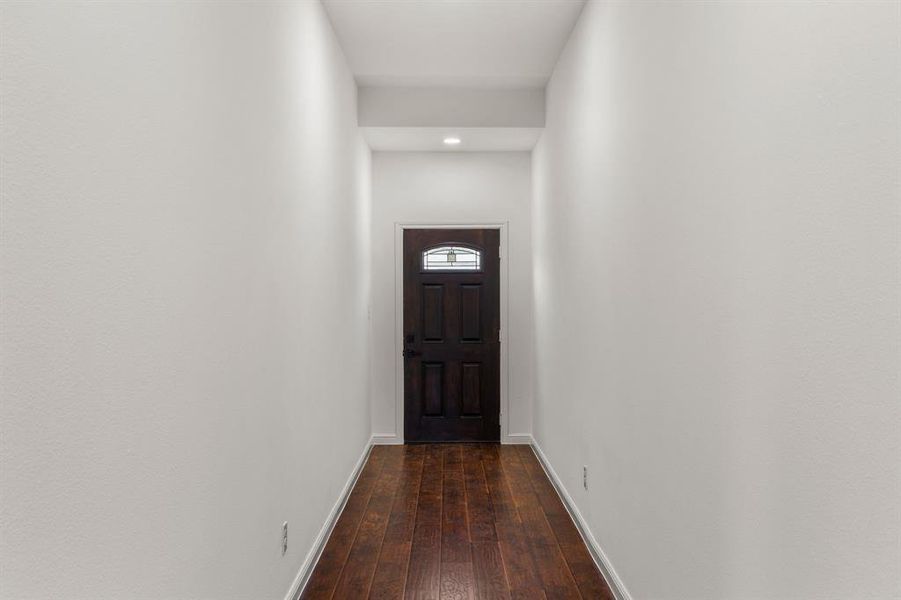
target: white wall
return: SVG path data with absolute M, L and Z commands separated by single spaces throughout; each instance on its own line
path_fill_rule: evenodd
M 716 2 L 591 2 L 586 8 L 549 84 L 547 129 L 534 155 L 535 197 L 533 208 L 536 314 L 535 436 L 634 598 L 714 598 L 900 598 L 899 494 L 899 359 L 899 199 L 901 68 L 898 3 Z M 590 492 L 581 490 L 581 465 L 589 465 Z
M 368 153 L 356 129 L 355 85 L 319 3 L 130 3 L 5 3 L 2 7 L 2 312 L 2 373 L 0 377 L 0 595 L 4 598 L 283 598 L 369 437 L 367 330 L 369 242 Z M 280 523 L 290 522 L 289 554 L 280 556 Z
M 509 222 L 509 324 L 506 339 L 509 356 L 509 391 L 510 409 L 508 434 L 531 434 L 531 396 L 532 330 L 530 226 L 531 182 L 530 154 L 523 152 L 455 153 L 401 152 L 374 152 L 372 162 L 372 422 L 374 434 L 389 440 L 403 437 L 403 426 L 396 402 L 395 361 L 400 348 L 395 347 L 395 223 L 431 224 L 479 224 Z

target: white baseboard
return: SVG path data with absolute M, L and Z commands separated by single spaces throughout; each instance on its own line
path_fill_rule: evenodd
M 531 434 L 508 434 L 500 441 L 504 445 L 529 445 L 533 444 L 533 439 Z
M 372 439 L 372 445 L 403 445 L 404 441 L 402 437 L 395 434 L 373 434 Z
M 572 498 L 562 483 L 537 442 L 533 438 L 531 445 L 543 468 L 556 489 L 571 517 L 579 530 L 582 537 L 599 570 L 608 584 L 617 600 L 632 600 L 629 592 L 595 538 Z
M 372 437 L 367 443 L 350 476 L 343 488 L 337 500 L 302 564 L 299 571 L 286 595 L 284 600 L 297 600 L 306 586 L 339 517 L 342 512 L 375 442 Z

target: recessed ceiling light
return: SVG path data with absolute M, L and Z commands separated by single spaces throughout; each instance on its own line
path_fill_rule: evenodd
M 443 143 L 447 145 L 457 145 L 461 143 L 461 139 L 459 137 L 455 137 L 451 136 L 452 137 L 448 137 L 444 138 Z

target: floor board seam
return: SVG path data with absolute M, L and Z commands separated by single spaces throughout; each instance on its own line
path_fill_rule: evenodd
M 375 480 L 367 495 L 366 503 L 359 521 L 356 526 L 354 536 L 343 562 L 342 567 L 338 574 L 335 584 L 329 596 L 331 600 L 335 600 L 334 596 L 337 591 L 353 549 L 359 535 L 363 522 L 374 492 L 377 482 L 383 471 L 387 461 L 383 459 L 375 476 Z M 372 454 L 367 461 L 372 459 Z
M 500 561 L 508 594 L 512 595 L 512 584 L 507 565 L 500 548 L 500 540 L 497 534 L 497 517 L 496 512 L 492 509 L 492 514 L 494 515 L 493 524 L 495 531 L 495 544 L 497 548 L 498 557 Z M 484 463 L 484 454 L 480 448 L 479 457 L 479 468 L 482 472 L 482 476 L 485 482 L 485 488 L 490 503 L 494 506 L 494 502 L 492 496 L 491 487 L 488 483 L 488 478 Z
M 366 598 L 372 595 L 372 585 L 378 570 L 379 563 L 384 545 L 385 539 L 387 535 L 388 527 L 393 510 L 395 500 L 402 481 L 402 478 L 399 470 L 391 496 L 391 501 L 384 529 L 379 542 L 379 550 L 374 567 L 370 575 L 368 584 L 366 590 Z M 398 466 L 402 466 L 402 461 Z
M 504 462 L 499 452 L 498 458 L 499 458 L 498 462 L 502 474 L 503 480 L 506 485 L 513 503 L 513 508 L 516 513 L 519 527 L 521 532 L 524 534 L 524 528 L 522 516 L 519 506 L 515 499 L 508 469 L 504 467 Z M 538 569 L 536 564 L 530 548 L 527 557 L 533 568 Z M 545 593 L 543 582 L 542 583 L 542 593 Z
M 530 486 L 539 504 L 542 514 L 556 541 L 557 547 L 576 588 L 580 598 L 585 598 L 583 593 L 573 572 L 566 555 L 562 550 L 559 538 L 556 531 L 549 520 L 545 509 L 537 495 L 538 490 L 536 488 L 535 482 L 531 472 L 527 467 L 525 463 L 522 459 L 522 452 L 517 452 L 517 457 L 522 465 L 530 482 Z M 531 447 L 528 447 L 530 452 L 532 452 Z
M 422 478 L 424 474 L 425 464 L 425 458 L 424 456 L 420 467 L 419 482 L 419 488 L 417 491 L 417 500 L 413 518 L 413 530 L 415 533 L 415 527 L 419 511 L 419 497 L 421 493 L 422 483 Z M 407 565 L 402 588 L 402 597 L 406 597 L 406 591 L 407 581 L 410 570 L 410 564 L 412 557 L 413 542 L 411 533 L 410 550 L 407 559 Z

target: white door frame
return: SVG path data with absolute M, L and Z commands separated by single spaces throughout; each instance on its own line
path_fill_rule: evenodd
M 508 329 L 508 231 L 509 221 L 483 223 L 437 222 L 423 223 L 395 222 L 395 340 L 394 344 L 395 364 L 395 427 L 398 443 L 404 444 L 404 362 L 402 357 L 403 341 L 403 234 L 405 229 L 498 229 L 500 233 L 500 413 L 500 441 L 505 444 L 514 442 L 508 439 L 509 427 L 509 398 L 507 333 Z

